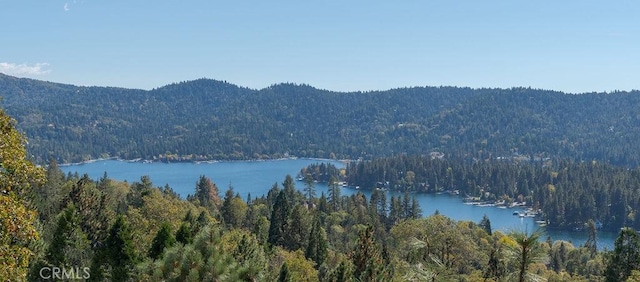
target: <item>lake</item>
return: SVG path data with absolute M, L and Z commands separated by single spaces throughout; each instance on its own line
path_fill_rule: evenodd
M 88 174 L 92 179 L 97 179 L 103 176 L 106 171 L 108 178 L 130 182 L 139 181 L 141 176 L 148 175 L 155 186 L 163 186 L 167 184 L 184 198 L 189 194 L 193 194 L 196 183 L 201 175 L 205 175 L 218 185 L 222 197 L 229 186 L 245 198 L 250 193 L 252 197 L 259 197 L 266 194 L 276 182 L 281 185 L 287 173 L 295 178 L 300 169 L 314 163 L 324 162 L 333 164 L 338 167 L 345 167 L 344 163 L 337 161 L 309 159 L 285 159 L 281 160 L 255 161 L 237 161 L 186 163 L 155 163 L 133 162 L 114 160 L 102 160 L 80 164 L 60 165 L 61 169 L 66 173 Z M 417 198 L 424 215 L 430 215 L 438 211 L 442 214 L 456 220 L 470 220 L 478 223 L 485 214 L 489 217 L 493 229 L 507 232 L 511 230 L 522 230 L 531 231 L 539 228 L 532 218 L 522 218 L 513 215 L 513 211 L 522 211 L 522 208 L 502 209 L 494 207 L 482 207 L 464 204 L 460 197 L 447 194 L 412 194 Z M 564 240 L 572 242 L 576 246 L 584 244 L 587 237 L 585 232 L 547 231 L 546 234 L 554 240 Z M 610 232 L 599 232 L 597 245 L 601 249 L 613 249 L 613 242 L 617 234 Z M 318 183 L 316 187 L 317 196 L 328 190 L 327 184 Z M 342 195 L 354 195 L 358 191 L 350 188 L 342 188 Z M 296 187 L 301 190 L 304 186 L 303 182 L 296 182 Z M 370 193 L 363 191 L 368 197 Z

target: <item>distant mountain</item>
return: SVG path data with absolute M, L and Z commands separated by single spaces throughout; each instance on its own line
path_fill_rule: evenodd
M 520 88 L 506 89 L 478 89 L 451 87 L 420 87 L 395 89 L 384 91 L 342 93 L 317 89 L 307 85 L 279 84 L 260 90 L 250 89 L 211 79 L 201 79 L 173 84 L 147 91 L 143 90 L 105 87 L 82 87 L 0 75 L 0 104 L 18 123 L 29 139 L 29 150 L 38 162 L 53 157 L 62 162 L 72 162 L 102 157 L 138 158 L 163 160 L 248 159 L 278 158 L 288 156 L 332 158 L 369 158 L 402 154 L 427 154 L 438 151 L 449 157 L 475 159 L 501 158 L 598 160 L 626 166 L 639 166 L 640 158 L 640 92 L 595 93 L 575 95 L 552 91 Z

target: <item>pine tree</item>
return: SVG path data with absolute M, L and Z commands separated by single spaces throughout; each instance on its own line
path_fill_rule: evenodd
M 353 275 L 350 268 L 347 263 L 348 262 L 342 261 L 339 265 L 334 271 L 330 273 L 328 281 L 343 282 L 352 281 Z
M 413 218 L 412 211 L 411 198 L 408 191 L 406 189 L 402 200 L 402 218 L 405 219 Z
M 200 203 L 200 205 L 209 209 L 212 211 L 219 209 L 222 203 L 219 195 L 219 191 L 216 185 L 207 176 L 201 175 L 198 182 L 196 184 L 195 192 L 195 196 Z
M 196 234 L 203 228 L 207 226 L 210 222 L 209 216 L 208 215 L 206 211 L 201 211 L 201 212 L 196 220 L 194 228 L 193 233 Z
M 289 250 L 294 251 L 299 249 L 304 250 L 308 243 L 309 237 L 309 233 L 312 226 L 312 219 L 310 218 L 309 211 L 305 206 L 301 205 L 296 205 L 290 214 L 286 230 L 285 231 L 285 241 L 283 247 Z
M 279 193 L 274 204 L 271 215 L 268 236 L 268 243 L 275 246 L 284 246 L 285 244 L 286 233 L 289 229 L 288 224 L 290 213 L 290 208 L 289 204 L 285 190 L 279 191 Z
M 415 219 L 423 217 L 422 216 L 422 210 L 416 197 L 412 197 L 411 214 L 411 218 Z
M 392 196 L 390 200 L 390 208 L 389 215 L 388 220 L 389 218 L 388 226 L 392 226 L 399 222 L 403 217 L 403 212 L 401 203 L 399 197 Z
M 111 279 L 114 281 L 125 281 L 129 279 L 132 270 L 137 260 L 133 243 L 133 236 L 125 219 L 123 216 L 119 216 L 109 231 L 109 234 L 105 242 L 106 256 L 108 259 L 111 266 Z
M 164 223 L 160 229 L 157 233 L 152 242 L 152 244 L 148 252 L 148 256 L 152 259 L 155 260 L 161 257 L 165 249 L 172 246 L 176 243 L 176 239 L 173 236 L 171 232 L 171 228 L 168 223 Z
M 55 232 L 47 250 L 46 259 L 50 264 L 58 266 L 63 266 L 67 263 L 64 251 L 68 244 L 68 236 L 76 222 L 75 213 L 75 208 L 71 202 L 61 213 L 59 216 Z
M 314 180 L 311 174 L 307 173 L 305 176 L 304 180 L 305 186 L 304 191 L 308 200 L 310 201 L 316 197 L 315 185 Z
M 512 232 L 508 235 L 513 242 L 513 244 L 507 245 L 510 258 L 515 264 L 517 271 L 513 275 L 518 276 L 512 280 L 516 281 L 523 282 L 528 274 L 528 268 L 530 264 L 541 259 L 543 256 L 543 252 L 540 246 L 540 242 L 538 240 L 542 234 L 541 229 L 529 234 L 525 232 L 516 231 Z
M 505 269 L 504 268 L 504 263 L 501 258 L 500 254 L 502 250 L 500 249 L 502 248 L 499 243 L 495 242 L 490 252 L 488 264 L 486 269 L 484 272 L 483 278 L 487 279 L 490 278 L 497 278 L 496 281 L 500 281 L 504 274 Z
M 338 179 L 333 176 L 332 176 L 329 182 L 329 195 L 328 202 L 330 209 L 331 213 L 332 212 L 338 211 L 341 207 L 341 189 L 339 185 L 338 184 Z
M 386 275 L 384 267 L 384 263 L 379 246 L 375 243 L 372 226 L 368 226 L 366 229 L 359 232 L 358 240 L 354 249 L 351 254 L 351 260 L 354 265 L 354 269 L 353 276 L 362 281 L 385 281 Z
M 488 235 L 492 235 L 492 230 L 491 223 L 487 215 L 485 214 L 481 220 L 479 224 L 479 225 Z
M 187 222 L 183 222 L 176 233 L 176 234 L 175 238 L 177 242 L 184 244 L 188 244 L 192 243 L 193 237 L 193 235 L 188 223 Z
M 235 196 L 232 185 L 231 187 L 230 185 L 225 193 L 225 196 L 222 204 L 221 211 L 222 218 L 225 223 L 225 224 L 232 225 L 233 217 L 232 212 L 233 214 L 232 205 L 232 201 Z
M 328 244 L 325 231 L 321 224 L 320 217 L 316 214 L 314 221 L 311 231 L 308 245 L 305 254 L 306 259 L 310 259 L 316 263 L 316 267 L 318 270 L 323 263 L 324 263 L 327 258 L 328 254 Z
M 288 202 L 291 207 L 297 202 L 297 195 L 298 191 L 295 189 L 295 185 L 293 177 L 291 175 L 287 175 L 285 178 L 284 182 L 282 183 L 283 187 L 283 191 L 284 191 L 287 197 Z
M 264 250 L 254 236 L 245 234 L 242 238 L 233 252 L 233 256 L 239 265 L 243 265 L 247 268 L 242 278 L 243 281 L 263 281 L 268 267 L 268 260 L 264 251 Z
M 597 230 L 595 222 L 591 218 L 587 223 L 587 227 L 586 229 L 588 237 L 584 245 L 584 247 L 588 249 L 590 253 L 590 258 L 594 258 L 597 253 Z
M 286 261 L 281 267 L 278 278 L 277 282 L 288 282 L 292 281 L 291 274 L 289 271 Z
M 74 205 L 71 202 L 58 216 L 57 225 L 48 248 L 47 249 L 45 258 L 50 265 L 61 266 L 88 265 L 90 255 L 87 251 L 89 248 L 89 242 L 85 234 L 80 229 L 78 216 Z
M 633 270 L 640 270 L 640 236 L 636 231 L 631 228 L 625 227 L 620 232 L 614 244 L 614 249 L 612 255 L 605 271 L 606 282 L 621 281 L 625 281 L 631 274 Z
M 324 192 L 321 192 L 321 195 L 319 199 L 318 200 L 318 211 L 324 213 L 328 213 L 329 211 L 329 204 L 328 204 L 326 196 Z

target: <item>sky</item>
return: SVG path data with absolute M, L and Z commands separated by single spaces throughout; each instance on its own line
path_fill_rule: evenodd
M 478 88 L 530 87 L 576 93 L 640 89 L 640 1 L 521 1 L 507 0 L 485 1 L 410 1 L 228 1 L 200 0 L 170 1 L 112 0 L 0 0 L 0 72 L 10 75 L 84 86 L 109 86 L 146 89 L 157 88 L 172 83 L 203 78 L 223 80 L 242 86 L 258 89 L 285 82 L 298 83 L 335 91 L 365 91 L 417 86 L 454 86 Z

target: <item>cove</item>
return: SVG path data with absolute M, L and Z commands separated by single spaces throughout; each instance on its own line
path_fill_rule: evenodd
M 131 183 L 140 180 L 141 176 L 148 175 L 155 186 L 163 186 L 167 184 L 183 198 L 194 193 L 196 183 L 201 175 L 209 177 L 219 188 L 222 196 L 229 186 L 244 198 L 250 194 L 253 198 L 265 195 L 276 182 L 280 185 L 288 174 L 294 177 L 301 169 L 311 164 L 323 162 L 332 164 L 340 168 L 346 166 L 343 162 L 331 160 L 305 159 L 282 159 L 280 160 L 254 161 L 232 161 L 189 163 L 156 163 L 134 162 L 115 160 L 101 160 L 79 164 L 61 165 L 60 168 L 66 173 L 88 174 L 92 179 L 97 180 L 105 174 L 110 178 Z M 428 216 L 438 211 L 442 214 L 455 220 L 469 220 L 478 223 L 485 214 L 489 217 L 493 229 L 505 232 L 512 230 L 521 230 L 532 231 L 539 228 L 532 218 L 523 218 L 513 215 L 514 211 L 522 212 L 522 208 L 504 209 L 493 207 L 483 207 L 464 204 L 460 197 L 448 194 L 412 194 L 419 202 L 423 215 Z M 576 246 L 581 246 L 587 240 L 586 232 L 576 232 L 547 230 L 544 238 L 549 235 L 552 240 L 563 240 L 572 242 Z M 597 243 L 599 249 L 613 249 L 613 243 L 617 235 L 613 232 L 599 232 Z M 327 195 L 328 188 L 326 184 L 319 183 L 315 185 L 317 196 L 323 192 Z M 343 187 L 341 191 L 343 195 L 353 195 L 359 191 L 355 189 Z M 402 196 L 401 193 L 388 192 L 387 201 L 392 196 Z M 304 186 L 303 182 L 296 181 L 296 188 L 302 190 Z M 370 191 L 362 191 L 369 199 Z

